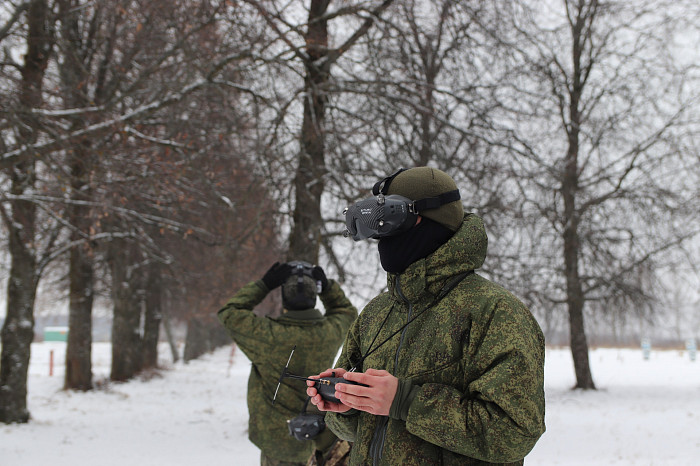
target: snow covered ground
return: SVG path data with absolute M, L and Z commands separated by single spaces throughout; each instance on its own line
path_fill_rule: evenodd
M 32 421 L 24 425 L 0 425 L 0 466 L 73 466 L 92 465 L 101 466 L 254 465 L 259 464 L 259 451 L 247 439 L 247 412 L 245 394 L 249 362 L 239 351 L 231 358 L 230 348 L 222 348 L 190 364 L 162 362 L 168 368 L 150 380 L 136 380 L 122 384 L 107 384 L 104 389 L 86 393 L 62 392 L 64 343 L 35 343 L 32 348 L 28 400 Z M 526 465 L 548 465 L 688 466 L 700 464 L 700 359 L 692 363 L 686 351 L 652 351 L 649 361 L 643 359 L 641 350 L 598 349 L 591 352 L 591 367 L 598 390 L 594 392 L 570 391 L 574 378 L 569 349 L 548 349 L 546 363 L 547 431 L 526 460 Z M 93 351 L 94 372 L 97 379 L 106 379 L 109 373 L 110 347 L 108 343 L 95 343 Z M 53 349 L 55 365 L 53 376 L 49 376 L 49 355 Z M 165 358 L 170 352 L 163 346 L 161 353 Z

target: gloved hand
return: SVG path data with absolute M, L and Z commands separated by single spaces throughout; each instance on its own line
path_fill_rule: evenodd
M 286 281 L 289 276 L 291 272 L 291 266 L 286 263 L 275 262 L 270 268 L 264 275 L 261 279 L 265 285 L 270 291 L 282 285 Z
M 316 281 L 321 283 L 321 292 L 325 292 L 328 286 L 328 280 L 323 269 L 317 265 L 313 267 L 311 272 L 312 276 Z

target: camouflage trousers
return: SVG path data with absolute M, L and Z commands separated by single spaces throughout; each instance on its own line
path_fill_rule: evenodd
M 300 463 L 298 462 L 291 462 L 281 461 L 267 456 L 261 452 L 261 466 L 346 466 L 348 462 L 351 445 L 347 441 L 337 440 L 328 451 L 324 453 L 317 449 L 307 462 Z
M 332 444 L 332 445 L 328 451 L 324 452 L 317 450 L 315 452 L 306 464 L 306 466 L 346 466 L 348 463 L 351 446 L 351 444 L 346 441 L 338 440 Z
M 306 462 L 291 462 L 281 461 L 267 456 L 261 452 L 261 463 L 260 461 L 261 466 L 306 466 Z

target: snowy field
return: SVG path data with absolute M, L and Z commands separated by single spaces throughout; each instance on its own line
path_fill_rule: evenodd
M 38 343 L 33 345 L 30 369 L 28 404 L 33 419 L 26 425 L 0 425 L 0 465 L 5 466 L 100 466 L 259 465 L 259 452 L 247 439 L 247 413 L 245 393 L 249 362 L 239 351 L 231 358 L 230 348 L 224 348 L 188 364 L 161 361 L 167 369 L 149 381 L 137 380 L 122 384 L 107 384 L 100 390 L 88 393 L 62 392 L 64 343 Z M 598 349 L 591 352 L 591 367 L 598 390 L 594 392 L 574 392 L 569 389 L 575 382 L 569 349 L 548 349 L 546 363 L 547 431 L 526 460 L 526 465 L 568 465 L 691 466 L 700 464 L 700 360 L 692 362 L 685 351 L 652 351 L 649 361 L 643 359 L 641 350 Z M 109 372 L 110 348 L 108 343 L 96 343 L 92 352 L 96 379 L 106 379 Z M 56 365 L 53 376 L 49 376 L 49 355 L 53 349 Z M 164 346 L 160 352 L 165 358 L 170 352 Z

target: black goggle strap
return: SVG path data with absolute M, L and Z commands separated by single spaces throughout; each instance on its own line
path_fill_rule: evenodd
M 417 200 L 413 202 L 413 213 L 418 214 L 423 211 L 432 209 L 436 209 L 445 204 L 460 200 L 461 198 L 459 190 L 453 190 L 439 195 L 439 196 Z
M 408 169 L 401 168 L 393 174 L 384 178 L 376 183 L 373 187 L 372 192 L 375 196 L 381 193 L 386 195 L 389 186 L 395 177 L 402 172 Z
M 439 195 L 439 196 L 417 200 L 413 202 L 413 208 L 415 214 L 425 210 L 436 209 L 445 204 L 462 199 L 458 190 L 453 190 Z M 407 169 L 401 168 L 393 174 L 382 179 L 373 185 L 372 193 L 376 196 L 380 194 L 380 193 L 386 195 L 390 185 L 394 178 Z
M 304 289 L 303 282 L 304 269 L 302 265 L 298 265 L 296 270 L 297 276 L 297 294 L 302 294 Z

